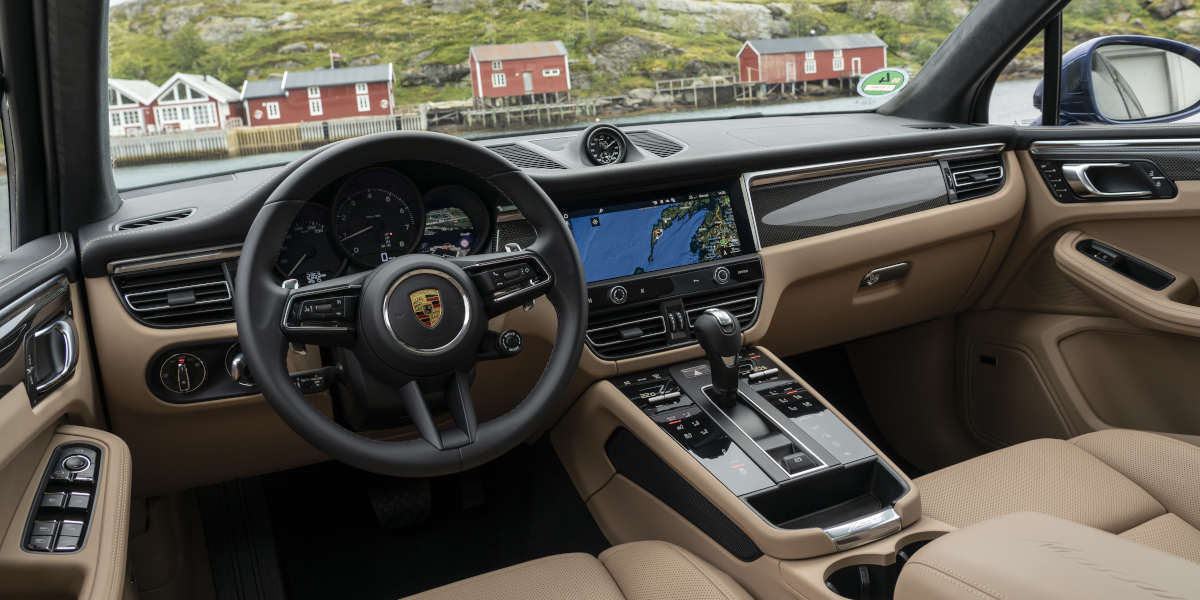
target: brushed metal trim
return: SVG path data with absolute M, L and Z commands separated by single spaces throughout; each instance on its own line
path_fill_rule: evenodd
M 883 167 L 896 166 L 943 159 L 953 159 L 985 154 L 996 153 L 1005 150 L 1005 144 L 1000 142 L 990 143 L 870 157 L 744 173 L 742 177 L 747 202 L 751 201 L 749 191 L 755 187 L 828 175 Z
M 1031 154 L 1038 154 L 1066 149 L 1094 149 L 1107 147 L 1125 149 L 1140 146 L 1200 146 L 1200 138 L 1145 138 L 1141 139 L 1100 139 L 1078 140 L 1058 140 L 1036 141 L 1031 143 L 1029 150 Z
M 903 525 L 900 517 L 893 507 L 888 507 L 881 510 L 847 522 L 823 529 L 824 533 L 833 541 L 838 551 L 854 548 L 885 537 L 901 530 Z
M 781 423 L 761 407 L 750 396 L 739 389 L 737 393 L 752 409 L 762 417 L 770 421 L 777 429 L 781 433 L 793 443 L 803 449 L 818 465 L 796 473 L 791 473 L 778 462 L 747 432 L 722 408 L 713 400 L 709 391 L 714 387 L 710 384 L 701 387 L 701 391 L 709 402 L 709 404 L 723 415 L 765 455 L 769 458 L 788 476 L 788 480 L 825 469 L 831 466 L 794 435 Z
M 241 244 L 231 245 L 168 253 L 115 261 L 107 264 L 107 270 L 110 275 L 124 274 L 171 267 L 203 262 L 232 259 L 240 256 L 241 250 Z

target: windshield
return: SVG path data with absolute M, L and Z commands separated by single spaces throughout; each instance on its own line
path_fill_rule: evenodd
M 291 2 L 200 0 L 184 3 L 162 0 L 113 0 L 110 17 L 109 129 L 117 187 L 124 189 L 285 163 L 308 149 L 336 140 L 383 131 L 426 129 L 474 138 L 541 129 L 569 129 L 600 121 L 625 124 L 687 119 L 873 110 L 919 69 L 969 10 L 970 0 L 798 0 L 791 2 L 686 0 L 335 0 Z

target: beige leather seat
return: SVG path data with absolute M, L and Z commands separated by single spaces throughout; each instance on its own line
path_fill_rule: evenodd
M 1127 430 L 1103 430 L 1067 440 L 1044 439 L 1027 442 L 971 459 L 917 479 L 924 515 L 962 528 L 1004 514 L 1029 511 L 1047 514 L 1096 528 L 1193 561 L 1200 562 L 1200 447 L 1159 434 Z
M 463 580 L 413 596 L 409 600 L 752 600 L 750 596 L 728 576 L 686 550 L 665 542 L 645 541 L 615 546 L 601 553 L 598 559 L 587 554 L 565 554 L 546 557 Z

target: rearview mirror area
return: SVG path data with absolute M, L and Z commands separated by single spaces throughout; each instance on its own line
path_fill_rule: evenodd
M 1171 122 L 1181 120 L 1200 112 L 1200 49 L 1177 41 L 1146 36 L 1118 35 L 1093 39 L 1067 52 L 1063 57 L 1059 124 L 1134 124 Z M 1041 106 L 1042 88 L 1040 83 L 1033 98 L 1035 106 Z

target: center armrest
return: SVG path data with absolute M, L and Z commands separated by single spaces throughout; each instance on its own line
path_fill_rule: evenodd
M 1035 600 L 1190 598 L 1200 596 L 1200 565 L 1097 529 L 1039 513 L 1015 513 L 986 521 L 945 535 L 919 550 L 901 571 L 895 594 L 895 600 L 934 600 L 966 598 L 1017 598 Z

